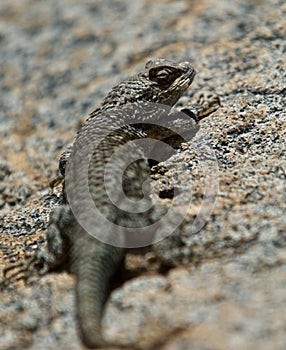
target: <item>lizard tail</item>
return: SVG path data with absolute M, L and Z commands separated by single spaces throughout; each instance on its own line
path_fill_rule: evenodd
M 75 267 L 72 272 L 75 272 L 77 280 L 76 287 L 76 293 L 77 315 L 80 336 L 83 342 L 87 347 L 92 348 L 103 346 L 105 343 L 102 338 L 101 323 L 104 305 L 108 295 L 110 279 L 120 265 L 125 251 L 121 248 L 114 247 L 97 241 L 85 232 L 82 232 L 80 236 L 74 243 L 72 257 L 77 257 L 76 261 L 71 265 Z M 80 251 L 80 256 L 78 256 Z

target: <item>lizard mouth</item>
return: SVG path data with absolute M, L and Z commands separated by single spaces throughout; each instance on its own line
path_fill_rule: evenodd
M 182 79 L 182 88 L 185 85 L 187 89 L 190 86 L 196 74 L 196 72 L 192 66 L 191 68 L 190 64 L 188 67 L 183 67 L 187 70 L 185 74 Z
M 191 84 L 196 74 L 196 72 L 193 67 L 186 63 L 182 63 L 182 66 L 183 64 L 182 70 L 184 74 L 175 80 L 172 85 L 171 90 L 178 90 L 181 96 L 182 91 L 187 90 L 188 88 Z

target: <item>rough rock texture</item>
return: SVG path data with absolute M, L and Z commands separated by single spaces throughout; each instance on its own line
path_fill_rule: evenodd
M 103 322 L 105 338 L 122 344 L 137 345 L 145 349 L 215 349 L 285 349 L 286 341 L 286 126 L 286 75 L 285 71 L 286 3 L 281 0 L 263 0 L 143 1 L 82 1 L 72 0 L 54 1 L 13 0 L 0 3 L 0 119 L 1 147 L 0 170 L 0 212 L 1 218 L 0 269 L 44 244 L 46 226 L 50 210 L 58 201 L 59 189 L 52 194 L 48 183 L 55 177 L 59 155 L 72 140 L 81 121 L 91 112 L 112 85 L 137 71 L 151 56 L 191 61 L 198 73 L 190 93 L 180 103 L 187 107 L 192 94 L 205 90 L 219 94 L 222 101 L 221 109 L 202 122 L 195 146 L 184 145 L 180 151 L 154 172 L 154 186 L 161 190 L 161 200 L 170 206 L 171 200 L 167 194 L 172 182 L 178 191 L 177 200 L 178 211 L 188 209 L 183 232 L 193 257 L 186 265 L 164 272 L 151 256 L 140 257 L 129 255 L 127 261 L 127 276 L 119 276 L 119 284 L 110 297 Z M 84 349 L 77 336 L 74 306 L 74 278 L 63 271 L 32 279 L 27 285 L 20 281 L 1 292 L 0 311 L 0 349 Z M 193 235 L 193 221 L 203 202 L 203 208 L 210 209 L 206 226 Z M 193 190 L 191 204 L 186 200 L 186 187 L 190 182 Z

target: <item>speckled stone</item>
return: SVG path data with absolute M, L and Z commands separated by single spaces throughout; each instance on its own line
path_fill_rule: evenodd
M 1 152 L 0 157 L 0 269 L 10 262 L 17 261 L 45 244 L 45 230 L 50 210 L 59 202 L 59 188 L 52 194 L 48 183 L 57 175 L 57 161 L 62 151 L 71 143 L 80 124 L 97 105 L 111 86 L 141 68 L 150 57 L 158 57 L 190 61 L 198 72 L 192 87 L 181 101 L 180 106 L 188 106 L 193 96 L 203 91 L 220 95 L 222 106 L 216 113 L 201 121 L 201 128 L 192 145 L 185 144 L 153 177 L 153 188 L 168 194 L 168 184 L 174 183 L 178 191 L 176 207 L 187 215 L 182 235 L 192 257 L 186 265 L 164 271 L 152 257 L 127 256 L 127 276 L 119 276 L 119 286 L 112 292 L 103 321 L 104 336 L 111 341 L 147 349 L 178 350 L 183 349 L 284 350 L 286 342 L 286 190 L 286 75 L 285 47 L 286 27 L 286 5 L 283 0 L 239 1 L 232 0 L 180 1 L 67 0 L 59 1 L 10 0 L 0 3 L 0 125 Z M 0 349 L 84 349 L 77 335 L 74 302 L 74 277 L 64 272 L 54 272 L 40 278 L 35 277 L 26 284 L 20 281 L 2 291 L 0 305 Z M 196 225 L 206 225 L 194 234 L 193 223 L 202 204 L 205 210 Z M 191 183 L 192 189 L 191 202 L 184 196 Z M 171 199 L 162 195 L 161 201 L 170 206 Z

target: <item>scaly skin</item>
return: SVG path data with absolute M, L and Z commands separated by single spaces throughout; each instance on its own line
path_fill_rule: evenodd
M 109 279 L 119 267 L 124 256 L 125 250 L 102 243 L 90 236 L 78 225 L 72 224 L 68 232 L 67 225 L 60 229 L 61 235 L 67 236 L 71 242 L 70 257 L 69 256 L 71 269 L 77 275 L 77 283 L 76 288 L 78 321 L 82 340 L 88 347 L 98 347 L 104 344 L 101 334 L 101 322 L 103 307 L 108 291 Z M 114 124 L 119 124 L 120 116 L 118 112 L 113 115 L 113 109 L 129 103 L 142 102 L 162 103 L 166 105 L 173 106 L 192 82 L 195 73 L 193 68 L 187 63 L 176 64 L 163 60 L 156 60 L 147 63 L 145 71 L 121 83 L 112 89 L 103 101 L 101 107 L 93 112 L 78 134 L 76 142 L 85 145 L 87 138 L 100 137 L 103 130 L 110 130 Z M 97 148 L 94 163 L 91 162 L 89 177 L 94 180 L 90 189 L 95 203 L 111 220 L 119 222 L 105 195 L 103 176 L 104 166 L 106 161 L 121 143 L 142 137 L 142 130 L 133 128 L 121 133 L 122 141 L 115 141 L 111 138 L 107 140 L 103 151 Z M 132 185 L 129 190 L 129 198 L 141 197 L 140 190 L 141 184 L 149 173 L 147 158 L 145 162 L 137 163 L 132 167 L 137 176 L 128 179 Z M 74 181 L 78 181 L 81 174 L 81 167 L 79 163 L 74 171 Z M 94 130 L 97 122 L 98 128 Z M 99 230 L 105 229 L 99 226 Z
M 104 345 L 101 332 L 101 321 L 104 304 L 108 295 L 110 279 L 121 264 L 125 254 L 125 249 L 104 243 L 96 239 L 80 225 L 86 222 L 93 226 L 93 235 L 101 234 L 109 236 L 115 233 L 93 220 L 88 211 L 85 193 L 82 189 L 84 178 L 88 173 L 89 189 L 93 201 L 106 218 L 117 225 L 116 238 L 124 237 L 120 227 L 144 227 L 154 223 L 165 209 L 157 205 L 140 215 L 135 214 L 127 215 L 111 203 L 106 192 L 108 190 L 113 191 L 118 185 L 117 173 L 119 164 L 112 164 L 106 179 L 105 168 L 108 161 L 117 149 L 128 141 L 149 137 L 166 140 L 172 145 L 176 135 L 172 132 L 147 123 L 152 119 L 164 118 L 166 113 L 161 107 L 149 114 L 144 112 L 147 103 L 159 103 L 172 107 L 189 87 L 195 75 L 194 69 L 188 62 L 174 63 L 160 58 L 147 63 L 144 71 L 124 81 L 116 86 L 107 94 L 100 107 L 93 112 L 79 131 L 73 146 L 61 158 L 59 168 L 65 181 L 63 188 L 63 203 L 52 212 L 47 234 L 48 249 L 37 253 L 29 263 L 27 270 L 31 273 L 34 262 L 42 262 L 42 272 L 64 265 L 76 275 L 76 287 L 77 315 L 81 339 L 86 346 L 95 348 Z M 128 199 L 138 200 L 142 199 L 142 184 L 148 178 L 150 170 L 147 157 L 142 149 L 131 147 L 124 156 L 136 155 L 139 160 L 129 166 L 123 177 L 123 188 Z M 121 126 L 127 121 L 126 114 L 132 114 L 132 109 L 143 113 L 136 114 L 136 125 Z M 173 129 L 180 120 L 174 111 L 168 114 L 167 126 Z M 194 134 L 199 129 L 192 110 L 188 123 Z M 87 174 L 83 171 L 85 164 L 83 154 L 91 155 Z M 102 136 L 104 132 L 110 133 L 95 149 L 91 148 Z M 165 245 L 160 248 L 164 255 Z M 75 207 L 78 211 L 74 216 Z

